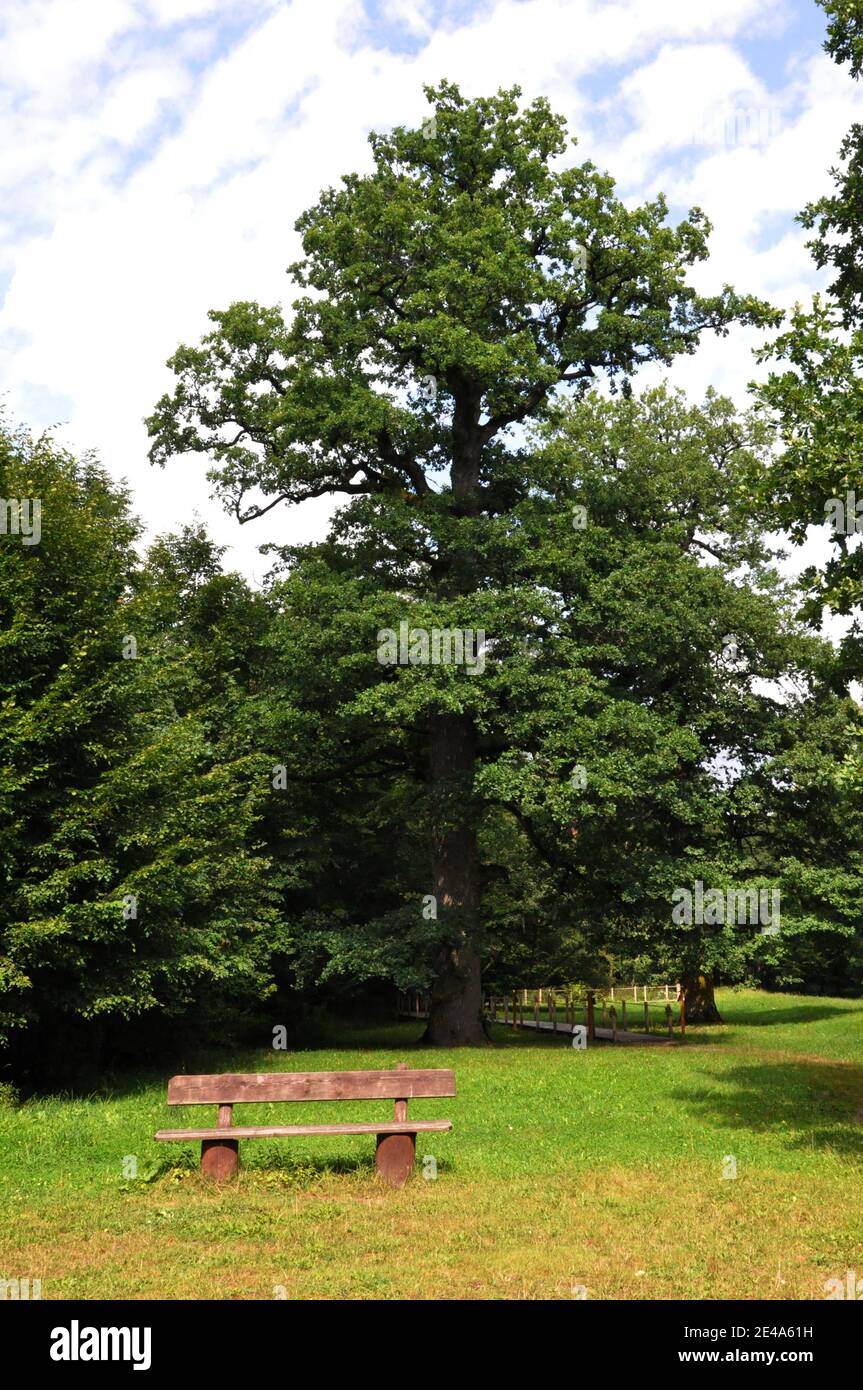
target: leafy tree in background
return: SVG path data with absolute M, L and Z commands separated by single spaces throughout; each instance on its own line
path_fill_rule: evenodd
M 831 555 L 824 568 L 810 567 L 802 578 L 809 598 L 804 613 L 817 627 L 825 604 L 837 614 L 850 615 L 858 608 L 863 592 L 863 550 L 854 538 L 863 530 L 863 125 L 853 125 L 840 150 L 841 165 L 831 171 L 836 190 L 807 206 L 798 219 L 816 234 L 808 244 L 819 267 L 829 267 L 836 273 L 827 296 L 816 296 L 811 310 L 796 305 L 787 328 L 758 357 L 783 364 L 757 392 L 762 405 L 775 416 L 784 445 L 772 468 L 753 486 L 753 497 L 760 497 L 765 523 L 788 530 L 795 542 L 804 542 L 808 526 L 830 523 Z M 852 77 L 857 81 L 863 69 L 863 31 L 859 7 L 853 0 L 819 0 L 830 19 L 825 49 L 839 63 L 849 62 Z M 863 647 L 856 622 L 842 647 L 849 674 L 863 675 Z
M 819 268 L 829 266 L 836 272 L 836 278 L 830 287 L 830 294 L 841 309 L 845 326 L 859 325 L 863 318 L 863 148 L 863 124 L 854 123 L 840 148 L 841 167 L 831 169 L 836 191 L 806 206 L 799 218 L 807 229 L 816 229 L 816 236 L 809 244 Z M 828 17 L 828 36 L 823 48 L 839 64 L 849 63 L 851 77 L 858 81 L 863 71 L 863 16 L 858 0 L 817 0 Z
M 759 940 L 759 950 L 745 958 L 745 971 L 735 976 L 774 988 L 789 988 L 828 994 L 861 994 L 863 987 L 863 936 L 860 929 L 860 904 L 863 899 L 863 780 L 860 775 L 860 710 L 854 701 L 831 693 L 830 686 L 842 669 L 828 650 L 818 661 L 821 677 L 810 700 L 794 702 L 786 712 L 774 752 L 747 785 L 734 825 L 735 838 L 763 871 L 775 876 L 782 889 L 782 931 Z
M 90 459 L 78 461 L 46 439 L 6 430 L 0 435 L 0 488 L 5 498 L 39 498 L 42 537 L 32 546 L 10 531 L 0 537 L 0 763 L 3 780 L 0 802 L 0 1032 L 22 1069 L 49 1070 L 80 1057 L 80 1049 L 130 1037 L 136 1023 L 138 1045 L 155 1036 L 158 1019 L 225 1019 L 273 989 L 268 959 L 279 937 L 271 879 L 264 881 L 255 848 L 258 751 L 232 737 L 232 691 L 244 682 L 262 606 L 237 579 L 219 573 L 218 553 L 196 533 L 158 543 L 142 569 L 133 546 L 137 531 L 125 493 Z
M 556 412 L 543 430 L 546 477 L 561 494 L 577 494 L 589 519 L 574 553 L 558 552 L 556 572 L 542 572 L 543 585 L 560 593 L 560 617 L 543 648 L 555 663 L 576 652 L 583 672 L 568 675 L 590 691 L 590 704 L 549 739 L 541 701 L 528 717 L 537 721 L 517 812 L 533 849 L 556 868 L 569 922 L 595 950 L 653 960 L 653 968 L 682 981 L 692 1018 L 715 1018 L 710 972 L 726 965 L 729 942 L 755 950 L 765 944 L 756 925 L 725 932 L 672 922 L 672 892 L 699 879 L 716 889 L 781 888 L 781 851 L 766 854 L 757 846 L 758 832 L 771 819 L 780 844 L 779 781 L 770 770 L 772 756 L 793 744 L 788 731 L 816 701 L 847 710 L 830 646 L 805 634 L 792 619 L 792 606 L 747 504 L 748 480 L 767 458 L 771 432 L 754 412 L 740 418 L 727 400 L 710 393 L 702 406 L 688 406 L 680 394 L 656 389 L 626 401 L 592 397 Z M 567 754 L 586 765 L 587 783 L 581 795 L 567 802 L 561 774 Z M 753 783 L 759 786 L 761 819 L 743 836 L 740 811 L 750 803 Z M 537 557 L 549 554 L 536 537 Z
M 709 224 L 698 209 L 673 229 L 662 197 L 630 210 L 615 196 L 613 180 L 589 163 L 559 168 L 567 143 L 564 122 L 540 99 L 520 111 L 517 89 L 471 102 L 446 82 L 427 91 L 435 116 L 422 130 L 371 136 L 374 172 L 347 176 L 299 220 L 305 256 L 291 271 L 306 294 L 287 324 L 279 310 L 242 302 L 210 316 L 215 326 L 198 348 L 181 347 L 171 361 L 179 381 L 148 421 L 156 463 L 191 450 L 209 454 L 218 491 L 242 522 L 277 506 L 327 494 L 355 496 L 338 523 L 339 564 L 386 595 L 379 627 L 483 629 L 495 643 L 485 675 L 441 667 L 392 667 L 364 696 L 368 714 L 421 737 L 431 787 L 427 813 L 438 940 L 428 1040 L 453 1045 L 481 1040 L 481 868 L 478 837 L 484 799 L 492 789 L 482 760 L 509 747 L 493 720 L 506 701 L 514 733 L 551 699 L 550 725 L 578 719 L 594 684 L 585 658 L 571 650 L 567 674 L 549 673 L 550 696 L 525 642 L 561 620 L 554 595 L 545 596 L 537 542 L 574 549 L 569 496 L 536 498 L 537 483 L 518 427 L 542 415 L 561 388 L 580 395 L 597 378 L 626 381 L 639 365 L 693 351 L 704 329 L 773 321 L 768 306 L 730 290 L 705 298 L 685 283 L 687 270 L 705 258 Z M 357 648 L 373 661 L 375 630 L 356 631 Z
M 23 883 L 42 881 L 44 842 L 68 812 L 70 799 L 81 782 L 116 755 L 130 718 L 128 680 L 133 668 L 119 659 L 124 632 L 117 612 L 130 583 L 135 530 L 124 491 L 113 486 L 92 460 L 77 461 L 55 448 L 47 438 L 33 440 L 3 424 L 0 430 L 0 491 L 5 499 L 26 499 L 41 506 L 40 537 L 31 545 L 9 528 L 0 537 L 0 646 L 0 695 L 3 787 L 0 802 L 3 891 L 0 901 L 2 952 L 2 1029 L 26 1022 L 33 988 L 31 953 L 57 945 L 47 930 L 33 930 L 20 918 Z M 103 680 L 109 651 L 118 679 L 111 686 Z
M 613 401 L 594 395 L 553 415 L 522 461 L 532 486 L 507 523 L 520 537 L 516 566 L 503 544 L 488 553 L 494 581 L 483 602 L 498 635 L 483 677 L 464 677 L 479 729 L 475 788 L 484 968 L 496 986 L 594 977 L 602 953 L 639 962 L 638 969 L 682 980 L 693 1020 L 716 1018 L 711 978 L 817 979 L 818 942 L 841 950 L 844 926 L 818 888 L 834 872 L 855 888 L 851 835 L 835 833 L 851 812 L 849 800 L 824 817 L 835 788 L 822 786 L 818 739 L 848 737 L 840 682 L 829 646 L 800 630 L 746 502 L 748 479 L 766 458 L 771 431 L 755 414 L 739 418 L 728 401 L 711 394 L 699 408 L 664 389 Z M 401 669 L 395 682 L 379 664 L 369 635 L 393 620 L 393 595 L 373 549 L 357 557 L 353 508 L 326 543 L 283 551 L 288 576 L 272 585 L 268 675 L 249 710 L 259 740 L 284 767 L 285 777 L 264 818 L 267 852 L 283 870 L 285 910 L 292 923 L 292 969 L 300 983 L 350 990 L 377 978 L 424 988 L 433 977 L 440 925 L 420 909 L 433 884 L 429 829 L 434 807 L 425 776 L 424 730 L 415 713 L 459 678 L 423 665 Z M 709 888 L 782 892 L 782 939 L 762 935 L 758 923 L 682 927 L 672 920 L 673 891 L 701 879 Z M 802 912 L 795 864 L 809 862 L 823 877 L 810 876 Z
M 268 797 L 262 816 L 262 835 L 268 856 L 279 870 L 282 910 L 293 925 L 290 959 L 279 963 L 285 985 L 355 994 L 370 982 L 385 980 L 405 988 L 426 986 L 436 923 L 420 911 L 420 894 L 433 891 L 419 805 L 424 787 L 421 741 L 416 733 L 385 717 L 375 718 L 364 703 L 383 673 L 369 638 L 382 623 L 382 603 L 372 580 L 345 570 L 327 547 L 298 548 L 291 556 L 289 573 L 272 584 L 267 595 L 271 616 L 266 647 L 265 679 L 245 704 L 245 720 L 257 747 L 267 750 Z
M 852 620 L 839 648 L 842 679 L 863 678 L 863 649 L 859 619 L 863 579 L 863 320 L 863 126 L 856 122 L 841 145 L 840 165 L 832 170 L 834 191 L 804 208 L 799 220 L 815 234 L 809 244 L 817 265 L 835 272 L 827 296 L 816 296 L 811 311 L 796 305 L 787 328 L 759 357 L 779 363 L 756 396 L 778 424 L 783 446 L 770 469 L 753 481 L 752 496 L 767 524 L 786 528 L 795 542 L 805 541 L 808 525 L 830 524 L 830 554 L 824 567 L 811 566 L 801 577 L 803 615 L 814 628 L 820 626 L 824 607 Z M 833 764 L 825 783 L 830 793 L 810 831 L 816 846 L 813 858 L 796 851 L 789 868 L 802 909 L 808 902 L 815 934 L 808 937 L 809 955 L 801 948 L 789 951 L 789 938 L 777 944 L 779 978 L 846 979 L 860 987 L 861 927 L 859 879 L 859 820 L 863 789 L 860 706 L 843 724 L 843 736 L 824 743 Z M 863 73 L 863 28 L 859 5 L 852 0 L 819 0 L 828 17 L 827 52 L 839 63 L 848 62 L 854 81 Z M 819 831 L 830 827 L 830 849 L 817 845 Z M 792 814 L 788 832 L 793 838 L 801 822 Z

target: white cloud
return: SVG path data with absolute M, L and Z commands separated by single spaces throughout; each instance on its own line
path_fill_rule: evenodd
M 180 341 L 195 341 L 207 327 L 206 311 L 241 297 L 288 303 L 292 294 L 284 269 L 299 251 L 293 225 L 299 213 L 344 172 L 369 167 L 368 129 L 421 121 L 428 111 L 421 85 L 447 76 L 475 96 L 519 81 L 528 97 L 545 93 L 580 136 L 579 154 L 611 169 L 627 196 L 642 198 L 663 187 L 680 206 L 700 202 L 716 222 L 711 263 L 697 274 L 707 288 L 726 281 L 787 303 L 814 284 L 801 233 L 789 224 L 794 211 L 825 186 L 825 171 L 860 101 L 846 75 L 821 55 L 793 63 L 783 89 L 769 92 L 746 63 L 741 44 L 761 27 L 780 33 L 786 6 L 762 0 L 712 0 L 710 6 L 667 0 L 487 0 L 468 20 L 451 15 L 433 26 L 431 5 L 421 0 L 389 0 L 380 13 L 393 32 L 424 40 L 414 54 L 392 52 L 371 40 L 359 0 L 254 0 L 232 6 L 227 31 L 224 6 L 198 0 L 55 0 L 6 2 L 0 46 L 0 114 L 7 136 L 0 148 L 0 273 L 11 277 L 0 317 L 0 382 L 13 408 L 40 427 L 70 402 L 64 436 L 77 447 L 97 446 L 110 469 L 131 479 L 139 510 L 152 530 L 182 523 L 196 506 L 220 539 L 233 543 L 233 560 L 260 575 L 257 544 L 320 533 L 330 502 L 277 512 L 242 531 L 208 500 L 201 461 L 179 461 L 163 473 L 149 469 L 142 419 L 171 380 L 163 362 Z M 683 149 L 696 112 L 713 111 L 728 97 L 782 107 L 782 126 L 762 144 Z M 763 335 L 738 333 L 727 340 L 710 339 L 673 374 L 698 394 L 711 379 L 739 396 L 753 371 L 749 347 Z M 606 64 L 624 71 L 611 97 L 598 102 L 588 97 Z
M 2 13 L 2 41 L 0 45 L 0 82 L 11 84 L 17 91 L 35 94 L 41 107 L 48 106 L 59 112 L 71 97 L 70 87 L 83 67 L 101 61 L 107 54 L 112 40 L 139 23 L 140 16 L 131 0 L 6 0 Z
M 432 7 L 427 0 L 383 0 L 381 11 L 382 17 L 395 27 L 413 35 L 428 35 L 432 29 Z
M 187 87 L 189 79 L 181 67 L 170 62 L 135 71 L 112 88 L 94 123 L 99 135 L 126 145 L 130 144 L 158 118 L 166 103 L 177 100 Z
M 224 8 L 218 0 L 146 0 L 146 10 L 159 24 L 174 24 L 179 22 L 212 14 L 220 8 Z M 234 9 L 238 8 L 235 2 Z

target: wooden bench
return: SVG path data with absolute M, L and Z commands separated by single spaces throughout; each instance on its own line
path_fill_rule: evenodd
M 239 1162 L 239 1140 L 317 1135 L 376 1134 L 376 1169 L 389 1184 L 402 1187 L 414 1165 L 417 1133 L 450 1131 L 453 1125 L 447 1120 L 407 1121 L 408 1099 L 456 1096 L 454 1072 L 441 1069 L 411 1069 L 403 1062 L 395 1070 L 373 1071 L 204 1075 L 172 1077 L 168 1085 L 167 1104 L 172 1105 L 208 1104 L 218 1106 L 217 1128 L 195 1128 L 159 1131 L 154 1137 L 160 1141 L 201 1141 L 201 1174 L 221 1182 L 237 1174 Z M 236 1126 L 231 1123 L 234 1104 L 299 1101 L 346 1101 L 394 1099 L 394 1121 L 270 1126 Z

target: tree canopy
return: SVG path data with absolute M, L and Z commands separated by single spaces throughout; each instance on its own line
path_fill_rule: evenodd
M 0 431 L 0 491 L 40 502 L 38 543 L 19 526 L 0 535 L 3 795 L 0 801 L 0 1033 L 35 1070 L 63 1039 L 129 1047 L 180 1028 L 222 1038 L 291 1001 L 404 987 L 431 991 L 428 1041 L 450 1045 L 482 1041 L 482 979 L 500 988 L 553 979 L 600 983 L 608 969 L 681 981 L 694 1017 L 714 1018 L 711 977 L 838 991 L 860 989 L 860 711 L 847 689 L 860 664 L 855 632 L 838 652 L 816 631 L 823 601 L 848 614 L 859 600 L 860 550 L 836 529 L 832 562 L 800 586 L 784 579 L 764 531 L 785 527 L 796 541 L 857 478 L 860 331 L 852 242 L 853 189 L 803 213 L 838 277 L 830 298 L 790 317 L 768 350 L 780 364 L 747 412 L 711 389 L 697 404 L 665 385 L 642 389 L 637 369 L 694 352 L 702 335 L 738 324 L 780 327 L 775 309 L 726 285 L 698 294 L 688 276 L 708 255 L 709 222 L 698 208 L 672 226 L 663 197 L 631 208 L 592 162 L 575 163 L 565 125 L 543 99 L 522 105 L 518 88 L 470 101 L 446 81 L 426 91 L 433 111 L 424 126 L 371 136 L 371 171 L 346 176 L 299 219 L 303 256 L 290 270 L 297 294 L 290 311 L 243 302 L 210 313 L 211 330 L 171 358 L 176 381 L 149 418 L 153 463 L 175 467 L 177 454 L 205 454 L 215 490 L 240 523 L 327 494 L 337 505 L 322 542 L 268 547 L 274 567 L 259 592 L 223 567 L 223 555 L 199 525 L 157 539 L 143 551 L 128 495 L 96 461 L 4 425 Z M 724 900 L 782 900 L 780 932 L 749 916 L 675 913 L 675 900 L 703 890 Z M 859 74 L 859 26 L 851 8 L 829 4 L 831 51 Z

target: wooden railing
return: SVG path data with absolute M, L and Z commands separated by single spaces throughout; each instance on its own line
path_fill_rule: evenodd
M 427 992 L 414 990 L 400 991 L 397 997 L 397 1018 L 402 1019 L 406 1018 L 427 1019 L 429 1012 L 429 997 Z
M 521 989 L 488 995 L 485 1002 L 486 1017 L 516 1029 L 523 1027 L 570 1033 L 579 1023 L 586 1027 L 588 1039 L 595 1040 L 597 1028 L 610 1033 L 613 1041 L 619 1031 L 649 1034 L 667 1032 L 671 1038 L 676 1022 L 681 1034 L 685 1034 L 685 1006 L 676 985 L 611 987 L 604 991 L 586 988 L 546 987 L 533 990 Z

